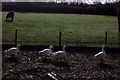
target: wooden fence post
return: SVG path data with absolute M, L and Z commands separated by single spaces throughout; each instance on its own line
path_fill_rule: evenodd
M 17 44 L 17 28 L 15 31 L 15 47 Z
M 118 23 L 118 30 L 120 34 L 120 1 L 118 2 L 117 3 L 117 11 Z
M 59 46 L 61 46 L 61 31 L 59 31 Z
M 105 33 L 105 45 L 107 45 L 107 30 Z

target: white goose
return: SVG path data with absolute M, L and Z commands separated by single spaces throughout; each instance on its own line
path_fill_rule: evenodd
M 61 51 L 53 52 L 52 55 L 51 55 L 53 59 L 61 59 L 59 60 L 64 59 L 65 59 L 66 55 L 67 55 L 65 49 L 65 44 L 63 47 L 63 51 Z
M 103 62 L 106 56 L 106 53 L 104 49 L 105 47 L 105 45 L 103 45 L 102 48 L 102 52 L 100 52 L 94 55 L 94 56 L 100 60 L 100 63 L 104 63 Z
M 6 54 L 14 57 L 17 56 L 18 53 L 20 53 L 19 48 L 22 46 L 19 44 L 17 44 L 17 46 L 9 49 L 4 51 L 6 52 L 4 53 L 8 53 Z
M 41 51 L 38 52 L 39 54 L 46 57 L 46 56 L 50 56 L 51 55 L 53 46 L 51 46 L 53 45 L 49 46 L 49 49 L 45 49 Z

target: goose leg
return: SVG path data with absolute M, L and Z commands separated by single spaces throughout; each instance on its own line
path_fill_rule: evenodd
M 65 62 L 67 62 L 66 57 L 64 57 Z
M 100 59 L 100 64 L 104 64 L 104 60 L 102 59 Z
M 12 54 L 11 57 L 14 58 L 15 58 L 15 54 Z
M 61 59 L 60 57 L 60 61 L 61 63 Z
M 53 60 L 53 58 L 51 57 L 52 62 Z
M 45 56 L 42 56 L 42 59 L 45 59 Z

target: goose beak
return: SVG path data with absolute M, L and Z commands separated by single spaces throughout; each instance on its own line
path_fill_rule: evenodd
M 54 48 L 52 45 L 48 48 Z

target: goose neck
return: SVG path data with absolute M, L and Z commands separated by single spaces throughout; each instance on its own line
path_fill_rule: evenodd
M 18 49 L 19 51 L 19 47 L 15 47 Z
M 105 52 L 104 47 L 102 47 L 102 52 Z
M 52 48 L 50 48 L 51 54 L 52 52 Z
M 65 51 L 65 47 L 63 47 L 63 51 Z

